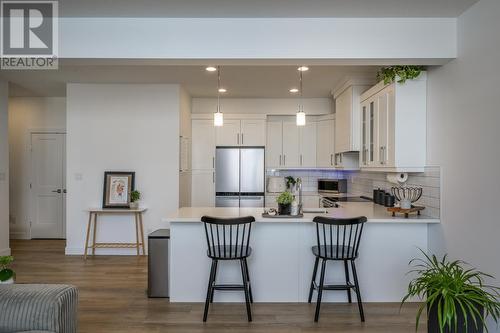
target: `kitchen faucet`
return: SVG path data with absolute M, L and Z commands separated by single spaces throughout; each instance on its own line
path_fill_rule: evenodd
M 296 179 L 296 189 L 298 189 L 299 194 L 298 213 L 301 214 L 302 212 L 302 204 L 303 206 L 302 197 L 302 181 L 300 177 Z

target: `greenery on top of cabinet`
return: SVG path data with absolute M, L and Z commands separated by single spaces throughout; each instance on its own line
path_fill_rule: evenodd
M 389 84 L 393 82 L 397 79 L 397 83 L 405 83 L 409 79 L 416 79 L 420 75 L 423 70 L 425 70 L 424 66 L 405 65 L 403 66 L 394 66 L 382 67 L 377 74 L 377 78 L 379 81 L 383 80 L 385 84 Z

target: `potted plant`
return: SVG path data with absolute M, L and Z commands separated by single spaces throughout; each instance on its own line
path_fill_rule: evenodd
M 380 81 L 384 81 L 384 84 L 389 84 L 395 81 L 402 84 L 406 82 L 409 78 L 410 80 L 418 78 L 418 77 L 425 69 L 423 66 L 405 65 L 403 66 L 392 66 L 382 67 L 377 74 L 377 79 Z
M 291 213 L 291 205 L 294 199 L 294 197 L 290 192 L 286 191 L 280 194 L 277 199 L 278 207 L 278 211 L 279 215 L 290 215 Z
M 294 188 L 296 184 L 296 179 L 291 176 L 286 176 L 288 177 L 285 177 L 287 189 L 291 192 L 294 192 L 295 188 Z
M 9 267 L 12 262 L 13 262 L 14 258 L 11 256 L 0 256 L 0 284 L 13 284 L 14 282 L 15 276 L 15 272 Z
M 139 201 L 141 197 L 141 193 L 139 191 L 135 190 L 133 190 L 130 194 L 131 203 L 130 204 L 130 208 L 133 209 L 138 209 L 139 207 Z
M 403 299 L 401 305 L 410 298 L 417 297 L 425 300 L 419 308 L 416 317 L 416 328 L 418 329 L 419 321 L 423 310 L 427 308 L 429 333 L 441 333 L 482 332 L 485 325 L 485 317 L 490 316 L 497 322 L 500 314 L 499 288 L 485 284 L 485 278 L 492 278 L 492 276 L 478 271 L 474 268 L 465 268 L 466 263 L 460 260 L 449 261 L 446 255 L 439 261 L 435 255 L 430 256 L 423 252 L 425 259 L 413 259 L 410 263 L 414 268 L 409 272 L 418 275 L 409 284 L 407 295 Z

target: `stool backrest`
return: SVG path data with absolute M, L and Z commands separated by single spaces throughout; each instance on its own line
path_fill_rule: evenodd
M 362 232 L 364 224 L 368 219 L 364 216 L 352 218 L 332 218 L 317 216 L 313 220 L 316 224 L 317 244 L 320 257 L 328 255 L 340 259 L 349 259 L 357 257 Z
M 238 258 L 249 255 L 249 243 L 252 224 L 255 220 L 253 216 L 230 218 L 223 218 L 204 216 L 200 219 L 204 223 L 208 248 L 208 255 L 211 257 L 223 258 L 225 259 Z

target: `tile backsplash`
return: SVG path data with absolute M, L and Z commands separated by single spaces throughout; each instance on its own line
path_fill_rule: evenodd
M 374 188 L 379 188 L 388 191 L 395 185 L 387 181 L 386 177 L 386 173 L 358 171 L 346 171 L 324 170 L 310 169 L 312 170 L 267 170 L 266 176 L 291 176 L 296 178 L 301 177 L 303 184 L 303 191 L 312 192 L 317 191 L 317 180 L 321 178 L 348 179 L 348 194 L 360 195 L 372 197 Z M 440 192 L 441 172 L 440 167 L 427 167 L 423 173 L 410 173 L 406 186 L 423 187 L 423 195 L 416 204 L 421 205 L 426 207 L 424 214 L 436 218 L 440 218 Z

